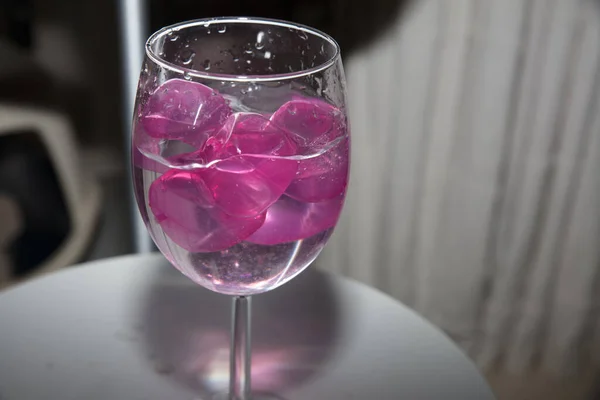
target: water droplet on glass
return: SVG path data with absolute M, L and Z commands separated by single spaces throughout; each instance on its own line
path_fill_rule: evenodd
M 250 49 L 245 49 L 244 52 L 245 54 L 249 54 L 250 55 L 254 54 L 254 51 Z
M 264 54 L 264 58 L 266 59 L 270 59 L 271 57 L 271 53 L 270 51 L 266 51 Z
M 302 31 L 299 31 L 298 33 L 298 37 L 299 37 L 303 40 L 308 40 L 308 36 L 306 32 Z
M 226 26 L 223 25 L 223 26 L 218 27 L 217 31 L 219 32 L 217 33 L 221 33 L 221 34 L 226 32 L 226 28 L 227 30 Z
M 255 46 L 255 48 L 260 50 L 260 49 L 264 48 L 264 40 L 265 34 L 263 31 L 259 31 L 257 35 Z
M 322 96 L 323 90 L 323 80 L 321 77 L 315 76 L 314 77 L 315 82 L 316 80 L 317 86 L 316 91 L 318 96 Z
M 209 29 L 208 28 L 206 32 L 208 36 L 209 35 L 211 34 L 211 30 Z
M 246 61 L 247 64 L 251 64 L 252 62 L 253 61 L 249 59 L 247 60 Z
M 180 55 L 180 59 L 184 65 L 188 65 L 192 63 L 193 59 L 195 56 L 195 52 L 187 48 L 185 48 L 181 51 Z
M 235 57 L 232 59 L 234 60 L 232 61 L 236 63 L 239 62 L 239 57 Z
M 205 70 L 210 70 L 211 66 L 210 60 L 208 59 L 206 59 L 203 64 L 204 71 Z

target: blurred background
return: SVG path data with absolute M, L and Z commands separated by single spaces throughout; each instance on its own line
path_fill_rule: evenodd
M 311 25 L 333 35 L 341 44 L 348 79 L 353 145 L 351 185 L 346 207 L 333 239 L 317 262 L 318 267 L 356 278 L 399 299 L 441 328 L 481 367 L 500 399 L 600 399 L 600 176 L 600 2 L 590 0 L 371 0 L 367 3 L 353 0 L 255 1 L 243 0 L 141 0 L 142 19 L 118 1 L 85 2 L 72 0 L 3 0 L 0 4 L 0 288 L 78 262 L 149 250 L 148 237 L 136 236 L 137 210 L 132 208 L 127 157 L 131 65 L 138 57 L 126 45 L 128 38 L 137 52 L 150 32 L 177 21 L 224 15 L 241 15 L 279 18 Z M 143 38 L 137 43 L 126 31 L 139 27 Z

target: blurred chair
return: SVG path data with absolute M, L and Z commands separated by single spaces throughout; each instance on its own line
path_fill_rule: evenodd
M 11 282 L 13 266 L 9 254 L 8 248 L 11 242 L 18 236 L 22 229 L 23 225 L 22 217 L 18 206 L 14 200 L 8 196 L 0 194 L 0 221 L 3 221 L 0 225 L 0 288 L 7 285 Z
M 0 136 L 22 132 L 35 132 L 46 150 L 55 170 L 67 208 L 70 220 L 70 230 L 65 241 L 43 263 L 21 279 L 48 272 L 76 263 L 82 258 L 94 234 L 94 230 L 101 204 L 100 188 L 78 157 L 78 150 L 74 142 L 73 133 L 67 119 L 59 113 L 47 110 L 3 103 L 0 103 Z M 19 204 L 6 199 L 2 202 L 4 208 L 2 212 L 9 215 L 8 221 L 13 223 L 13 229 L 8 228 L 0 244 L 6 248 L 8 239 L 15 237 L 19 212 Z M 16 278 L 5 269 L 10 266 L 6 261 L 6 252 L 0 247 L 0 254 L 4 255 L 5 261 L 0 265 L 3 269 L 0 275 L 4 284 L 16 282 Z

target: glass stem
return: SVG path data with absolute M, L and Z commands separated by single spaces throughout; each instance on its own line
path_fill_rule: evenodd
M 250 400 L 251 380 L 251 297 L 237 296 L 233 298 L 232 311 L 232 324 L 231 339 L 230 362 L 230 400 Z

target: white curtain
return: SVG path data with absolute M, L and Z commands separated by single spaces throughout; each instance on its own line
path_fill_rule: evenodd
M 352 178 L 348 200 L 341 222 L 318 265 L 378 287 L 407 304 L 446 331 L 483 366 L 499 365 L 518 371 L 538 364 L 557 373 L 596 362 L 600 355 L 600 267 L 600 3 L 589 0 L 418 0 L 379 41 L 346 61 L 353 140 Z

